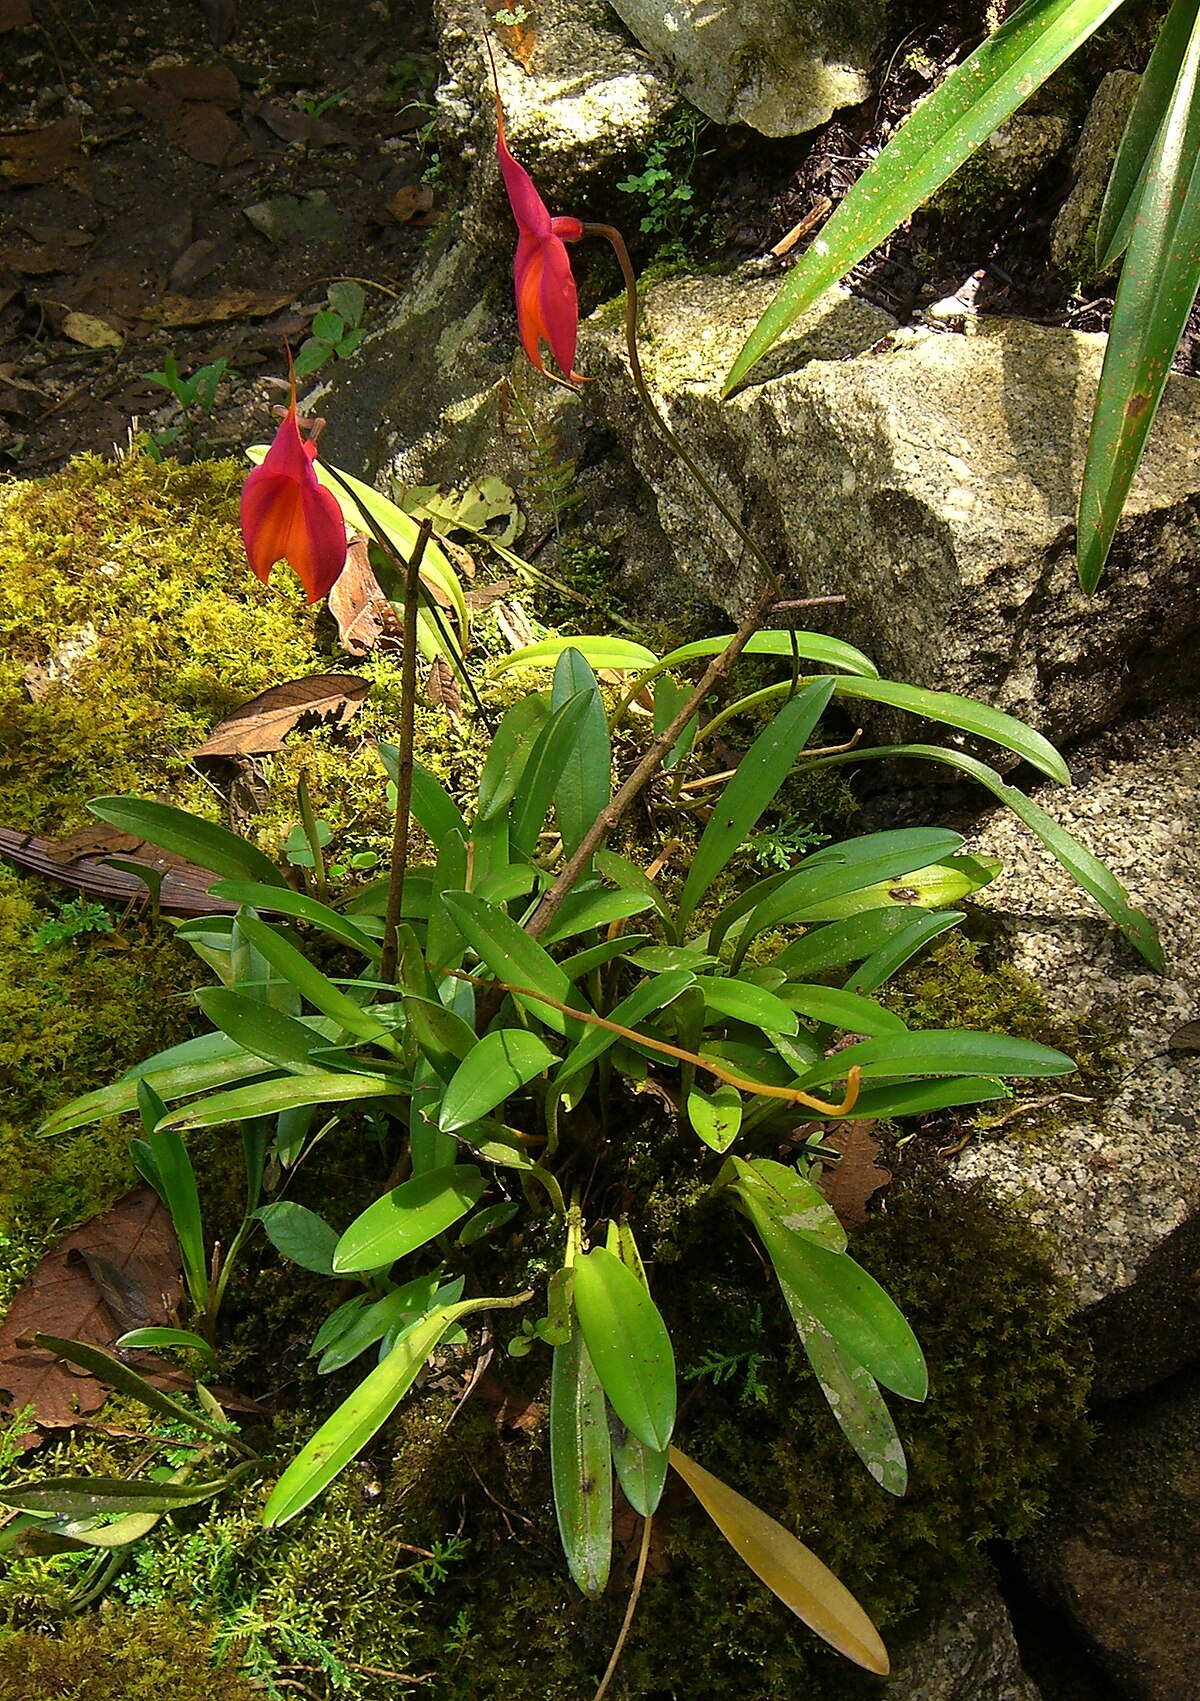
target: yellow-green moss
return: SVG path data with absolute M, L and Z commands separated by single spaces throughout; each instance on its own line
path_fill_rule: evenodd
M 140 1610 L 115 1608 L 67 1623 L 55 1637 L 31 1630 L 0 1635 L 0 1701 L 154 1701 L 254 1701 L 262 1694 L 225 1661 L 216 1659 L 212 1631 L 171 1607 Z

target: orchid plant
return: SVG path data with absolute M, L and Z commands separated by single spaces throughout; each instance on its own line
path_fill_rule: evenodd
M 644 1522 L 629 1613 L 596 1700 L 610 1685 L 645 1571 L 653 1518 L 672 1467 L 753 1571 L 815 1632 L 869 1672 L 887 1673 L 889 1655 L 867 1613 L 798 1538 L 678 1448 L 675 1357 L 668 1323 L 652 1296 L 654 1248 L 638 1244 L 621 1125 L 648 1080 L 710 1166 L 708 1201 L 748 1224 L 847 1443 L 887 1493 L 905 1492 L 905 1453 L 881 1389 L 920 1402 L 929 1388 L 922 1348 L 892 1300 L 848 1251 L 847 1236 L 817 1187 L 822 1132 L 850 1113 L 893 1119 L 1005 1096 L 1007 1080 L 1067 1073 L 1071 1059 L 1045 1047 L 982 1032 L 913 1032 L 874 995 L 905 961 L 964 916 L 952 906 L 994 877 L 997 868 L 944 829 L 898 829 L 823 848 L 721 900 L 717 883 L 798 762 L 837 758 L 808 746 L 833 693 L 877 699 L 988 738 L 1064 780 L 1062 757 L 1031 729 L 978 703 L 883 682 L 862 652 L 816 633 L 759 631 L 777 593 L 771 574 L 738 632 L 660 657 L 616 639 L 554 640 L 513 657 L 513 666 L 553 668 L 552 683 L 511 705 L 497 727 L 469 816 L 413 754 L 412 711 L 422 581 L 443 572 L 432 533 L 318 459 L 299 429 L 294 383 L 278 436 L 248 479 L 241 509 L 248 561 L 260 578 L 286 558 L 313 601 L 330 588 L 344 559 L 348 503 L 404 568 L 405 668 L 398 742 L 379 751 L 398 796 L 391 870 L 338 907 L 291 888 L 270 859 L 232 833 L 155 802 L 113 797 L 91 806 L 101 818 L 203 862 L 236 912 L 179 926 L 222 982 L 195 995 L 214 1028 L 57 1113 L 47 1133 L 141 1107 L 150 1179 L 178 1204 L 162 1163 L 182 1175 L 187 1131 L 232 1125 L 253 1131 L 248 1214 L 286 1259 L 353 1285 L 312 1343 L 323 1372 L 371 1354 L 376 1362 L 277 1480 L 263 1514 L 272 1527 L 300 1514 L 377 1434 L 440 1346 L 479 1313 L 521 1312 L 507 1348 L 514 1359 L 548 1347 L 551 1479 L 569 1575 L 590 1599 L 608 1586 L 616 1483 Z M 677 770 L 704 737 L 701 714 L 743 650 L 781 660 L 790 675 L 771 691 L 771 716 L 728 782 L 696 845 L 677 900 L 605 842 L 654 775 Z M 506 144 L 497 84 L 497 154 L 519 232 L 514 278 L 521 344 L 539 371 L 545 342 L 567 383 L 576 383 L 577 303 L 565 243 L 602 228 L 552 216 Z M 384 1192 L 345 1225 L 277 1196 L 260 1205 L 266 1172 L 288 1181 L 338 1119 L 368 1118 L 396 1164 Z M 611 715 L 590 660 L 629 668 L 655 697 L 654 738 L 614 794 L 612 733 L 632 694 Z M 520 1211 L 560 1256 L 535 1306 L 540 1266 L 509 1266 L 491 1296 L 469 1291 L 472 1247 L 491 1241 Z M 1025 817 L 1151 959 L 1158 943 L 1105 868 L 1023 805 Z M 297 941 L 295 926 L 334 942 L 357 966 L 335 982 Z M 410 812 L 433 849 L 433 862 L 409 868 Z M 628 318 L 633 379 L 647 401 L 637 362 L 632 286 Z M 203 1252 L 193 1188 L 186 1188 L 196 1262 Z M 708 664 L 691 690 L 676 676 L 697 659 Z M 599 1156 L 586 1140 L 596 1125 L 609 1131 Z M 917 746 L 960 767 L 975 759 Z M 67 1358 L 97 1351 L 51 1342 Z

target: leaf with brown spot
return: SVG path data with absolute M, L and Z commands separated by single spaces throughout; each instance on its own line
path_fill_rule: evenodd
M 298 728 L 303 730 L 319 724 L 344 725 L 359 710 L 369 694 L 371 684 L 357 675 L 339 673 L 309 676 L 271 687 L 225 717 L 193 755 L 195 759 L 272 753 L 283 749 L 286 736 Z
M 337 623 L 342 647 L 353 656 L 363 657 L 378 647 L 402 647 L 402 628 L 394 608 L 379 583 L 370 564 L 368 539 L 360 534 L 350 539 L 345 567 L 329 593 L 327 606 Z
M 875 1193 L 892 1182 L 892 1172 L 877 1163 L 880 1146 L 870 1133 L 875 1124 L 874 1119 L 852 1119 L 831 1124 L 822 1131 L 822 1144 L 842 1153 L 837 1163 L 823 1166 L 818 1185 L 846 1231 L 850 1234 L 862 1227 L 867 1219 L 866 1205 Z
M 172 327 L 195 326 L 212 323 L 225 323 L 233 320 L 266 318 L 286 307 L 293 298 L 292 292 L 229 289 L 209 298 L 193 298 L 176 294 L 166 294 L 156 303 L 146 305 L 139 310 L 138 317 L 143 323 Z
M 97 315 L 75 311 L 68 311 L 63 319 L 62 332 L 70 341 L 93 350 L 122 347 L 126 335 L 109 321 Z
M 456 725 L 461 718 L 462 701 L 458 684 L 449 662 L 440 655 L 431 663 L 426 684 L 426 693 L 431 707 L 443 707 L 450 721 Z
M 169 1212 L 149 1185 L 142 1184 L 123 1196 L 109 1211 L 72 1231 L 39 1262 L 15 1297 L 0 1332 L 0 1391 L 9 1412 L 32 1405 L 38 1429 L 66 1427 L 100 1408 L 109 1392 L 97 1379 L 39 1349 L 21 1344 L 38 1331 L 110 1348 L 133 1315 L 149 1324 L 167 1324 L 179 1277 L 179 1252 Z M 31 1430 L 24 1445 L 36 1446 L 41 1437 Z M 103 1271 L 103 1284 L 98 1286 L 93 1270 Z

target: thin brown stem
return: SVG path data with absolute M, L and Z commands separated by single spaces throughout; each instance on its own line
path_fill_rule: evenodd
M 619 1635 L 607 1668 L 593 1701 L 602 1701 L 616 1672 L 633 1620 L 643 1583 L 649 1554 L 653 1519 L 649 1516 L 644 1518 L 637 1565 L 628 1603 Z
M 780 588 L 776 570 L 756 541 L 719 493 L 666 421 L 651 394 L 645 380 L 636 341 L 637 287 L 632 265 L 623 237 L 616 227 L 603 224 L 584 223 L 584 234 L 604 237 L 613 248 L 621 269 L 626 291 L 626 339 L 632 379 L 640 401 L 656 428 L 762 569 L 778 597 Z
M 666 754 L 755 633 L 776 591 L 770 584 L 763 588 L 725 649 L 715 656 L 696 688 L 662 734 L 656 738 L 627 779 L 595 821 L 525 927 L 535 939 L 545 930 L 558 912 L 564 900 L 594 854 L 658 771 Z
M 413 750 L 417 661 L 420 566 L 432 529 L 432 521 L 426 519 L 421 522 L 411 556 L 406 565 L 403 631 L 400 722 L 398 732 L 397 792 L 380 976 L 384 982 L 394 982 L 397 966 L 397 934 L 402 911 L 404 883 L 408 856 L 413 772 Z

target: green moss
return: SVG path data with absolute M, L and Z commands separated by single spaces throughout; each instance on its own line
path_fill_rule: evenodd
M 124 1701 L 222 1701 L 253 1701 L 260 1693 L 226 1663 L 216 1660 L 212 1631 L 180 1615 L 179 1610 L 161 1607 L 138 1611 L 118 1608 L 68 1623 L 57 1637 L 27 1630 L 0 1637 L 0 1701 Z
M 1068 1081 L 1069 1090 L 1095 1094 L 1111 1084 L 1126 1064 L 1119 1042 L 1119 1011 L 1112 1011 L 1108 1022 L 1093 1016 L 1070 1017 L 1053 1004 L 1038 982 L 1006 962 L 987 967 L 985 946 L 954 930 L 886 985 L 880 1000 L 900 1014 L 913 1030 L 934 1027 L 1004 1033 L 1060 1049 L 1075 1060 L 1079 1074 Z

